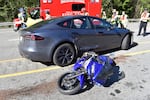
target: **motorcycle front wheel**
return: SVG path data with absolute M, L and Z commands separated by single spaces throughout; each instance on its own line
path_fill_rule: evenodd
M 71 95 L 75 94 L 79 92 L 81 88 L 80 85 L 80 81 L 76 78 L 78 77 L 72 78 L 70 78 L 76 74 L 72 72 L 73 73 L 69 72 L 67 73 L 66 73 L 62 75 L 61 76 L 58 80 L 57 86 L 58 84 L 58 90 L 63 94 Z
M 19 30 L 19 27 L 14 26 L 13 30 L 16 32 Z

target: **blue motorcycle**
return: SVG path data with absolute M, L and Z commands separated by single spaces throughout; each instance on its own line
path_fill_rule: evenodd
M 58 88 L 61 93 L 70 95 L 75 94 L 77 93 L 90 84 L 91 85 L 105 85 L 106 81 L 113 75 L 113 67 L 116 66 L 114 60 L 107 56 L 101 56 L 103 55 L 98 56 L 96 53 L 92 52 L 86 52 L 88 53 L 84 53 L 82 57 L 75 63 L 73 67 L 73 71 L 72 72 L 68 72 L 62 75 L 61 76 L 58 80 Z

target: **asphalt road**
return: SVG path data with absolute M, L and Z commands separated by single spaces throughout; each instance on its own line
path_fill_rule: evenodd
M 95 86 L 78 94 L 69 96 L 68 95 L 64 95 L 58 92 L 56 84 L 58 77 L 65 72 L 70 70 L 71 66 L 66 67 L 62 68 L 54 65 L 45 65 L 41 63 L 37 62 L 33 62 L 29 60 L 22 58 L 19 54 L 17 46 L 19 41 L 18 33 L 9 28 L 10 29 L 0 29 L 0 69 L 0 100 L 101 100 L 99 99 L 108 100 L 150 100 L 150 86 L 149 88 L 150 80 L 150 64 L 149 60 L 150 56 L 150 34 L 144 37 L 142 36 L 137 37 L 138 27 L 139 23 L 129 23 L 128 28 L 134 32 L 134 42 L 137 44 L 128 50 L 120 50 L 107 54 L 113 57 L 117 57 L 116 61 L 118 66 L 119 66 L 120 70 L 125 72 L 125 78 L 121 80 L 114 83 L 108 87 L 103 87 Z M 147 32 L 150 33 L 150 22 L 147 28 Z

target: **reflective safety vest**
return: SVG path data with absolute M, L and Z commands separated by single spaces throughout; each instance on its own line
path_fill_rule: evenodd
M 143 12 L 141 15 L 141 19 L 140 20 L 144 22 L 147 22 L 149 18 L 149 13 L 147 13 Z

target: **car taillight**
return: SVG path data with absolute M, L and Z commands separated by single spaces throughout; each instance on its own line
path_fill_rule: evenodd
M 39 35 L 34 35 L 30 34 L 32 35 L 25 35 L 24 37 L 25 39 L 38 40 L 44 40 L 44 37 L 38 36 Z

